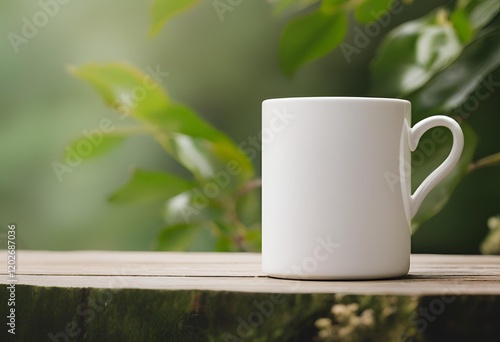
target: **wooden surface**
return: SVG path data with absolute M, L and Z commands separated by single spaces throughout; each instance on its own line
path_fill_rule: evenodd
M 370 281 L 298 281 L 269 278 L 261 271 L 259 254 L 251 253 L 183 253 L 161 252 L 112 252 L 90 251 L 60 252 L 36 251 L 19 251 L 17 255 L 17 284 L 52 287 L 137 289 L 196 290 L 206 290 L 261 293 L 331 293 L 364 294 L 425 295 L 440 295 L 445 294 L 500 295 L 500 256 L 419 255 L 412 255 L 410 275 L 399 279 Z M 1 267 L 0 283 L 7 284 L 6 267 Z M 1 258 L 7 261 L 7 255 L 4 249 Z
M 0 286 L 0 298 L 4 304 L 15 296 L 15 319 L 4 316 L 3 327 L 0 331 L 0 341 L 99 341 L 105 339 L 111 341 L 301 341 L 317 340 L 318 332 L 314 323 L 321 318 L 332 318 L 332 307 L 345 311 L 354 306 L 356 310 L 346 320 L 337 315 L 331 328 L 338 333 L 350 331 L 347 337 L 337 340 L 396 341 L 497 341 L 500 334 L 500 256 L 412 255 L 410 275 L 400 279 L 369 281 L 298 281 L 269 278 L 261 271 L 259 254 L 228 253 L 164 253 L 142 252 L 54 252 L 21 250 L 16 254 L 17 282 L 15 289 L 4 285 Z M 360 328 L 355 323 L 368 312 L 377 320 Z M 0 283 L 8 283 L 7 266 L 0 268 Z M 6 319 L 15 321 L 16 335 L 8 333 Z M 7 262 L 7 253 L 0 250 L 0 258 Z

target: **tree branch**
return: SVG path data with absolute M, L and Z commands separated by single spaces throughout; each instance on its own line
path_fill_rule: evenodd
M 260 179 L 253 179 L 246 183 L 238 189 L 238 190 L 234 195 L 235 200 L 236 200 L 243 196 L 254 189 L 259 188 L 262 186 L 262 180 Z
M 500 152 L 485 157 L 480 159 L 476 161 L 471 164 L 470 165 L 467 171 L 469 173 L 470 173 L 478 169 L 491 166 L 500 165 Z

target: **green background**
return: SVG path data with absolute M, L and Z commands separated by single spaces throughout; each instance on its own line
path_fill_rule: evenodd
M 125 182 L 134 166 L 156 171 L 168 169 L 182 176 L 186 172 L 171 160 L 153 140 L 147 137 L 132 138 L 109 155 L 80 165 L 60 183 L 51 166 L 52 162 L 61 160 L 66 145 L 84 130 L 92 130 L 104 116 L 120 124 L 119 116 L 108 109 L 88 85 L 68 74 L 66 67 L 91 62 L 125 61 L 144 71 L 149 65 L 170 73 L 163 83 L 173 98 L 189 105 L 218 128 L 228 133 L 237 143 L 257 134 L 260 128 L 260 103 L 267 98 L 291 96 L 362 96 L 367 94 L 370 84 L 369 63 L 383 34 L 377 37 L 348 63 L 338 48 L 326 57 L 303 68 L 291 80 L 284 76 L 278 65 L 278 43 L 285 19 L 274 16 L 270 5 L 264 0 L 244 1 L 231 12 L 226 12 L 222 22 L 210 0 L 175 18 L 154 38 L 148 37 L 150 3 L 112 0 L 104 1 L 72 1 L 59 7 L 59 12 L 25 45 L 15 54 L 6 35 L 11 31 L 20 35 L 24 17 L 31 19 L 41 8 L 37 2 L 2 2 L 0 9 L 0 105 L 0 242 L 4 247 L 7 224 L 16 223 L 18 248 L 63 250 L 82 249 L 148 250 L 163 225 L 160 215 L 161 204 L 142 206 L 119 206 L 107 204 L 106 197 Z M 414 252 L 477 253 L 479 244 L 487 232 L 486 219 L 500 213 L 500 167 L 477 170 L 465 179 L 456 189 L 450 202 L 443 211 L 422 226 L 412 238 Z M 500 151 L 500 87 L 482 102 L 469 121 L 480 137 L 476 158 Z M 392 19 L 386 31 L 409 19 L 418 17 L 445 1 L 417 1 Z M 354 33 L 351 27 L 345 41 L 352 42 Z M 493 80 L 500 81 L 498 69 L 493 75 Z

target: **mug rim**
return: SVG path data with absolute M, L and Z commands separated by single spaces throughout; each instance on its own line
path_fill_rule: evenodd
M 295 101 L 329 101 L 336 100 L 345 101 L 349 101 L 356 100 L 354 101 L 375 102 L 387 102 L 400 103 L 411 104 L 409 100 L 395 98 L 373 97 L 360 97 L 338 96 L 319 96 L 317 97 L 293 97 L 273 98 L 267 99 L 262 102 L 263 104 L 267 102 Z

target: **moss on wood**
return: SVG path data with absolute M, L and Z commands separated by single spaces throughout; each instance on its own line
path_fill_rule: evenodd
M 16 288 L 16 341 L 96 341 L 100 340 L 115 341 L 308 341 L 318 334 L 317 319 L 324 318 L 331 320 L 335 334 L 339 333 L 339 329 L 357 323 L 359 329 L 344 329 L 343 333 L 351 331 L 352 341 L 398 339 L 402 341 L 420 340 L 441 341 L 445 337 L 478 339 L 483 341 L 494 340 L 500 335 L 500 327 L 497 323 L 500 316 L 500 296 L 428 296 L 420 297 L 351 295 L 347 296 L 326 294 L 282 294 L 204 291 L 172 291 L 156 290 L 41 287 L 21 285 Z M 5 341 L 13 340 L 4 325 L 0 335 L 0 340 Z M 3 285 L 0 289 L 0 298 L 7 298 L 8 290 Z M 319 330 L 325 330 L 324 319 L 323 326 L 319 325 Z M 328 340 L 328 336 L 324 334 L 324 340 Z

